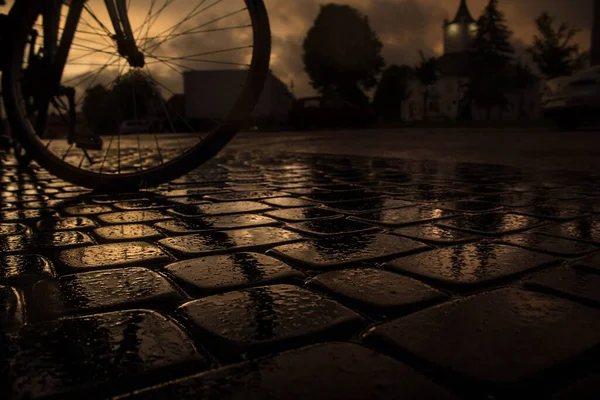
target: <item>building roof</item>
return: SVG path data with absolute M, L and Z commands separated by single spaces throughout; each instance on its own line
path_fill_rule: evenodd
M 455 17 L 450 23 L 450 24 L 455 23 L 462 23 L 460 22 L 473 23 L 477 21 L 472 17 L 472 16 L 467 5 L 466 0 L 461 0 L 458 11 Z

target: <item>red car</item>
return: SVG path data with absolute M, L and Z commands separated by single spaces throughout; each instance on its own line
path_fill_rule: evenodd
M 298 100 L 292 109 L 289 114 L 289 123 L 296 129 L 349 127 L 356 128 L 363 127 L 368 127 L 374 124 L 377 119 L 375 112 L 369 107 L 362 107 L 354 105 L 344 101 L 338 101 L 325 99 L 321 97 L 312 97 Z

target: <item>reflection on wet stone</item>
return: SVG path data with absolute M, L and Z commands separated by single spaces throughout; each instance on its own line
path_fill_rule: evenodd
M 477 234 L 495 236 L 514 232 L 518 232 L 538 227 L 546 222 L 533 217 L 507 213 L 490 213 L 486 214 L 466 215 L 446 221 L 440 221 L 438 224 L 443 227 L 462 230 Z
M 33 246 L 34 243 L 32 238 L 30 236 L 20 235 L 12 235 L 8 236 L 0 237 L 0 254 L 9 254 L 29 252 Z
M 169 212 L 175 215 L 183 217 L 213 216 L 252 213 L 267 211 L 272 209 L 272 207 L 262 203 L 246 201 L 209 204 L 192 205 L 184 207 L 179 207 L 169 210 Z
M 31 233 L 31 229 L 25 225 L 20 223 L 0 223 L 0 237 L 4 236 L 15 235 L 27 235 Z
M 58 213 L 54 210 L 46 209 L 29 209 L 25 210 L 5 211 L 0 212 L 0 221 L 13 222 L 23 222 L 29 220 L 38 220 L 42 218 L 51 217 L 57 217 Z
M 41 279 L 55 277 L 55 272 L 53 266 L 47 258 L 37 255 L 28 254 L 26 255 L 16 255 L 0 256 L 0 284 L 8 284 L 15 285 L 31 283 Z
M 123 211 L 144 210 L 159 209 L 171 207 L 169 204 L 165 204 L 161 202 L 156 201 L 147 199 L 142 199 L 140 200 L 136 200 L 114 203 L 113 206 L 118 209 Z
M 406 208 L 387 210 L 363 214 L 358 214 L 348 217 L 351 219 L 384 226 L 394 227 L 410 225 L 426 222 L 434 221 L 442 219 L 450 218 L 456 215 L 454 212 L 433 208 L 425 208 L 409 207 L 411 208 Z
M 66 217 L 62 218 L 44 219 L 37 223 L 37 229 L 43 232 L 55 231 L 76 230 L 90 230 L 96 228 L 98 225 L 92 220 L 86 217 Z
M 287 208 L 302 207 L 306 207 L 311 206 L 315 204 L 314 202 L 302 199 L 290 197 L 278 197 L 262 200 L 263 203 L 273 206 L 278 207 Z
M 95 229 L 94 234 L 100 241 L 105 242 L 135 241 L 139 240 L 144 241 L 159 239 L 163 237 L 157 230 L 150 226 L 142 224 L 127 224 L 123 225 L 107 226 Z
M 357 306 L 368 312 L 381 316 L 386 316 L 395 313 L 412 310 L 419 306 L 425 306 L 435 301 L 443 299 L 446 295 L 414 279 L 384 270 L 365 268 L 334 271 L 319 275 L 308 282 L 309 285 L 323 288 L 342 298 L 350 304 Z
M 398 235 L 427 242 L 435 245 L 458 244 L 474 241 L 481 237 L 464 232 L 445 228 L 431 224 L 423 224 L 421 225 L 409 226 L 397 229 L 396 229 L 391 233 Z
M 243 191 L 239 192 L 234 192 L 214 194 L 204 196 L 205 199 L 221 202 L 242 201 L 250 201 L 287 196 L 287 193 L 282 192 L 270 191 Z
M 287 222 L 297 222 L 320 219 L 341 218 L 341 215 L 332 211 L 316 207 L 310 207 L 308 208 L 303 208 L 287 209 L 268 212 L 264 215 Z
M 315 201 L 323 203 L 333 203 L 342 201 L 357 200 L 363 200 L 377 198 L 382 197 L 379 193 L 372 191 L 355 190 L 357 191 L 335 192 L 313 193 L 305 195 L 302 197 L 308 200 Z
M 441 285 L 448 286 L 456 290 L 468 290 L 551 264 L 560 261 L 557 258 L 547 255 L 526 250 L 516 247 L 484 242 L 478 242 L 437 249 L 396 259 L 386 264 L 385 268 L 404 273 L 421 278 L 425 278 Z
M 58 260 L 63 268 L 73 271 L 83 271 L 96 269 L 111 268 L 130 266 L 150 266 L 170 261 L 169 256 L 164 253 L 161 249 L 153 245 L 143 242 L 128 242 L 124 243 L 105 244 L 65 250 L 59 253 Z
M 317 337 L 322 340 L 333 337 L 332 334 L 347 336 L 363 324 L 359 315 L 336 303 L 306 290 L 291 285 L 271 285 L 211 296 L 184 304 L 180 309 L 184 319 L 203 339 L 214 341 L 219 348 L 220 356 L 226 359 L 238 359 L 242 353 L 260 353 L 264 351 L 299 345 Z
M 408 399 L 438 400 L 455 399 L 450 393 L 411 368 L 389 357 L 355 344 L 334 342 L 316 345 L 282 353 L 278 355 L 250 363 L 243 363 L 176 381 L 172 383 L 136 393 L 123 398 L 148 399 L 210 398 L 219 399 L 231 398 L 232 393 L 242 393 L 245 399 L 255 400 L 264 399 L 314 400 L 367 399 L 381 399 L 396 398 L 399 394 Z
M 561 257 L 580 257 L 590 253 L 595 252 L 598 248 L 589 244 L 566 239 L 559 238 L 533 233 L 512 235 L 502 239 L 500 242 L 517 246 L 536 251 L 543 252 Z
M 65 207 L 62 211 L 71 216 L 86 216 L 95 215 L 99 214 L 106 213 L 113 211 L 111 207 L 103 205 L 82 205 L 78 206 Z
M 304 275 L 278 260 L 258 253 L 232 253 L 234 254 L 203 257 L 175 263 L 166 266 L 165 270 L 190 292 L 200 295 L 206 295 L 235 290 L 293 279 L 302 279 Z
M 379 198 L 366 200 L 358 200 L 344 201 L 332 203 L 328 203 L 325 208 L 337 212 L 347 214 L 359 214 L 369 212 L 375 212 L 379 210 L 411 207 L 416 206 L 414 202 L 398 199 L 381 197 L 383 198 Z
M 537 205 L 539 206 L 525 207 L 521 207 L 513 209 L 512 212 L 519 214 L 532 216 L 545 219 L 558 220 L 556 221 L 570 220 L 579 218 L 585 216 L 586 214 L 577 210 L 568 209 L 564 208 L 559 208 L 554 206 L 548 205 Z
M 481 201 L 458 201 L 454 202 L 450 202 L 436 203 L 435 207 L 446 210 L 464 212 L 472 213 L 476 213 L 496 211 L 500 211 L 502 208 L 502 206 L 492 204 Z
M 9 394 L 7 398 L 35 398 L 53 395 L 74 396 L 76 391 L 86 388 L 94 389 L 94 396 L 105 397 L 122 387 L 131 389 L 143 382 L 150 385 L 170 371 L 185 368 L 192 362 L 196 370 L 206 367 L 206 361 L 198 355 L 187 337 L 181 329 L 156 312 L 144 310 L 131 310 L 64 319 L 26 326 L 16 335 L 5 334 L 0 340 L 0 350 L 5 360 L 9 360 L 11 367 L 0 369 L 1 393 Z M 138 376 L 152 373 L 146 379 Z
M 203 196 L 211 194 L 218 193 L 228 192 L 231 190 L 221 188 L 213 187 L 195 187 L 188 189 L 177 189 L 160 192 L 160 196 L 161 195 L 168 198 L 177 197 L 186 197 Z
M 48 249 L 57 250 L 96 244 L 94 240 L 86 233 L 75 231 L 59 231 L 55 232 L 45 232 L 37 234 L 32 238 L 37 248 L 42 249 Z
M 427 245 L 408 239 L 397 236 L 384 234 L 358 234 L 340 237 L 326 238 L 277 247 L 269 251 L 269 253 L 279 256 L 293 263 L 316 269 L 328 268 L 362 262 L 372 261 L 403 254 L 407 254 L 429 248 Z
M 39 282 L 34 286 L 32 294 L 36 310 L 46 318 L 55 318 L 64 315 L 86 313 L 95 313 L 99 311 L 107 311 L 118 308 L 139 308 L 162 309 L 173 308 L 184 299 L 163 276 L 145 268 L 134 267 L 125 269 L 115 269 L 104 271 L 80 273 L 67 275 Z
M 144 223 L 152 223 L 172 219 L 172 217 L 159 211 L 147 210 L 141 211 L 128 211 L 105 214 L 98 216 L 98 220 L 106 224 L 121 224 Z
M 418 357 L 474 380 L 490 384 L 514 384 L 594 348 L 600 343 L 600 310 L 553 296 L 511 288 L 505 288 L 446 303 L 381 325 L 370 330 L 364 338 L 373 343 L 381 343 L 399 350 L 408 352 Z
M 267 226 L 280 225 L 278 221 L 261 215 L 247 214 L 242 215 L 235 215 L 215 217 L 205 217 L 190 219 L 187 221 L 181 221 L 175 220 L 156 223 L 155 227 L 172 234 L 184 234 L 218 230 L 226 230 Z
M 311 236 L 322 237 L 360 233 L 377 232 L 380 228 L 367 224 L 356 221 L 352 221 L 347 219 L 323 219 L 301 222 L 302 223 L 287 224 L 286 228 Z
M 548 225 L 534 231 L 537 233 L 552 236 L 587 242 L 594 244 L 600 244 L 600 218 L 586 218 L 566 223 Z
M 304 240 L 303 237 L 293 232 L 277 228 L 269 227 L 261 227 L 259 228 L 243 229 L 220 232 L 208 232 L 200 234 L 189 235 L 163 239 L 159 241 L 159 244 L 174 252 L 187 257 L 223 253 L 235 251 L 249 251 Z
M 14 330 L 22 324 L 24 315 L 23 314 L 23 306 L 16 290 L 9 286 L 4 286 L 0 285 L 0 332 Z M 2 393 L 1 388 L 0 393 Z

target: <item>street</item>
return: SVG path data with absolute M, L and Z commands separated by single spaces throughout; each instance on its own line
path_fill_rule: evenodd
M 287 151 L 318 154 L 335 154 L 458 162 L 469 162 L 510 165 L 528 168 L 579 170 L 593 172 L 600 172 L 600 130 L 584 129 L 573 132 L 560 132 L 535 127 L 518 129 L 433 129 L 419 128 L 352 131 L 269 132 L 243 133 L 237 136 L 227 149 L 234 150 L 260 148 L 266 151 Z
M 600 371 L 585 360 L 598 359 L 600 342 L 600 186 L 597 130 L 561 133 L 538 129 L 402 129 L 361 131 L 242 133 L 207 165 L 157 188 L 130 193 L 99 194 L 60 179 L 40 168 L 19 169 L 13 155 L 0 153 L 0 350 L 7 368 L 0 368 L 0 398 L 154 398 L 397 399 L 399 393 L 410 399 L 504 398 L 577 399 L 599 390 Z M 106 167 L 114 170 L 154 161 L 143 152 L 155 151 L 154 135 L 129 135 L 113 143 Z M 173 154 L 191 135 L 179 134 L 160 144 L 161 155 Z M 56 140 L 50 148 L 68 156 L 66 141 Z M 124 155 L 120 166 L 112 161 L 114 154 Z

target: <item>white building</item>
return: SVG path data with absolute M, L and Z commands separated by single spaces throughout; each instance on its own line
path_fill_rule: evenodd
M 429 90 L 429 96 L 425 105 L 425 88 L 414 76 L 409 83 L 408 87 L 410 96 L 403 104 L 402 116 L 404 121 L 417 121 L 425 119 L 425 115 L 432 120 L 457 120 L 464 109 L 460 99 L 464 99 L 464 95 L 468 81 L 468 71 L 470 56 L 469 50 L 476 33 L 477 25 L 468 8 L 466 0 L 461 0 L 459 8 L 455 18 L 451 21 L 445 20 L 443 25 L 444 45 L 444 54 L 438 60 L 439 79 Z M 528 89 L 506 93 L 510 103 L 508 110 L 493 109 L 491 113 L 491 120 L 510 120 L 537 119 L 540 114 L 541 82 L 537 80 Z M 472 106 L 472 119 L 477 120 L 487 120 L 487 111 Z
M 238 96 L 247 76 L 247 71 L 241 70 L 200 70 L 196 71 L 189 71 L 184 73 L 184 105 L 186 117 L 190 119 L 208 119 L 215 120 L 223 119 L 231 109 Z M 271 72 L 269 72 L 264 88 L 252 115 L 252 120 L 281 122 L 286 121 L 295 99 L 284 83 Z

